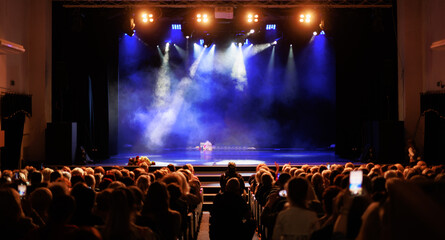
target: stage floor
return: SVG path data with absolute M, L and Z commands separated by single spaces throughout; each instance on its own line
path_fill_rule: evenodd
M 155 161 L 156 166 L 166 166 L 171 163 L 177 166 L 182 166 L 187 163 L 197 166 L 226 166 L 230 161 L 234 162 L 239 166 L 255 166 L 260 163 L 265 163 L 272 166 L 276 162 L 281 165 L 288 163 L 295 165 L 304 165 L 302 164 L 317 165 L 331 163 L 345 163 L 352 160 L 344 159 L 337 157 L 334 151 L 324 150 L 313 151 L 293 149 L 265 149 L 245 150 L 241 149 L 221 150 L 216 150 L 209 152 L 201 152 L 195 149 L 172 149 L 160 151 L 155 153 L 137 153 L 119 154 L 107 159 L 96 163 L 96 165 L 107 166 L 111 166 L 116 165 L 123 166 L 127 165 L 129 158 L 137 156 L 147 156 L 151 161 Z M 355 165 L 358 161 L 352 161 Z

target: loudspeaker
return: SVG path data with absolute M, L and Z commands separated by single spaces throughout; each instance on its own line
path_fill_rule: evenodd
M 46 164 L 59 165 L 72 165 L 74 162 L 76 153 L 77 145 L 77 123 L 73 122 L 60 122 L 58 123 L 48 123 L 46 131 Z
M 371 148 L 374 156 L 375 161 L 382 163 L 400 163 L 404 162 L 404 149 L 405 151 L 404 142 L 404 122 L 400 121 L 373 121 L 365 123 L 364 131 L 365 129 L 364 138 L 364 142 L 363 146 L 367 146 Z
M 429 164 L 443 164 L 445 161 L 445 152 L 444 154 L 445 145 L 445 93 L 441 92 L 439 93 L 425 93 L 421 95 L 421 109 L 422 113 L 425 113 L 424 147 L 424 160 Z

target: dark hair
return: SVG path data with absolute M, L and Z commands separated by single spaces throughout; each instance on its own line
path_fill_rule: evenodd
M 283 186 L 291 179 L 291 175 L 288 173 L 283 173 L 278 177 L 278 181 L 280 185 L 281 186 L 285 187 Z
M 71 196 L 73 196 L 75 200 L 76 204 L 78 210 L 84 210 L 91 211 L 94 205 L 95 201 L 95 191 L 89 188 L 83 183 L 77 183 L 73 188 L 71 191 Z
M 323 199 L 326 213 L 329 215 L 333 213 L 333 201 L 334 199 L 342 189 L 337 186 L 328 186 L 323 193 Z
M 50 175 L 50 182 L 55 182 L 58 178 L 62 177 L 62 174 L 58 171 L 53 171 Z
M 167 168 L 171 171 L 169 172 L 175 172 L 176 171 L 176 167 L 172 164 L 168 164 Z
M 58 195 L 53 198 L 51 205 L 49 209 L 49 221 L 55 223 L 61 224 L 66 223 L 68 223 L 71 217 L 74 212 L 75 206 L 75 202 L 73 198 L 73 197 L 66 195 Z
M 288 181 L 287 186 L 287 190 L 288 198 L 291 204 L 295 206 L 297 206 L 301 208 L 306 208 L 306 202 L 308 190 L 308 183 L 306 179 L 301 177 L 293 177 Z
M 167 190 L 166 184 L 164 182 L 156 181 L 155 182 L 151 184 L 148 190 L 146 198 L 146 202 L 144 205 L 143 212 L 142 210 L 143 215 L 146 213 L 151 212 L 157 214 L 155 213 L 159 213 L 161 214 L 167 212 L 169 209 L 169 194 Z

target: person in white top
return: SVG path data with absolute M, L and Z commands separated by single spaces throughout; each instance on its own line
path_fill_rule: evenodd
M 312 232 L 318 229 L 319 227 L 318 219 L 316 213 L 307 209 L 307 200 L 309 185 L 306 179 L 299 177 L 294 177 L 286 184 L 287 197 L 289 204 L 287 208 L 279 213 L 274 228 L 272 240 L 302 240 L 309 239 Z

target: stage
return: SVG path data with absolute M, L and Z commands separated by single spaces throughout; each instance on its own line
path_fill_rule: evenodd
M 157 166 L 165 166 L 172 164 L 179 166 L 189 163 L 195 166 L 226 166 L 230 161 L 234 162 L 239 166 L 255 166 L 261 163 L 265 163 L 272 166 L 276 162 L 281 166 L 287 163 L 294 165 L 302 165 L 306 164 L 313 165 L 317 165 L 331 163 L 338 163 L 343 164 L 352 160 L 337 157 L 333 150 L 310 150 L 285 148 L 281 149 L 276 148 L 262 149 L 252 149 L 240 147 L 238 148 L 234 147 L 229 149 L 218 149 L 211 151 L 200 151 L 194 148 L 184 149 L 165 149 L 161 151 L 148 153 L 133 153 L 119 154 L 105 160 L 96 163 L 96 165 L 107 166 L 119 165 L 120 166 L 126 166 L 129 158 L 137 156 L 147 156 L 150 160 L 155 162 Z M 351 161 L 356 165 L 358 161 Z

